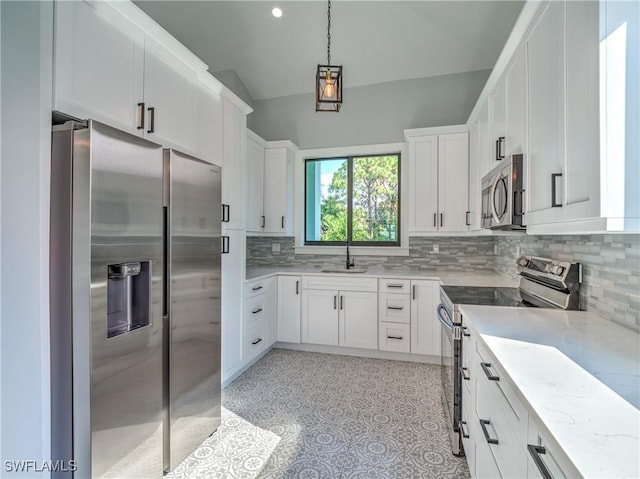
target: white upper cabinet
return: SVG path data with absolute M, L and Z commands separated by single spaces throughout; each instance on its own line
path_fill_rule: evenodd
M 168 56 L 162 57 L 162 47 L 148 37 L 145 42 L 144 83 L 144 131 L 147 138 L 162 145 L 183 148 L 189 148 L 189 96 L 190 84 L 189 79 L 182 74 L 171 65 Z
M 246 113 L 227 98 L 223 98 L 223 168 L 222 173 L 223 177 L 222 188 L 223 218 L 223 227 L 233 229 L 244 229 L 245 207 L 246 150 Z
M 526 51 L 523 44 L 516 51 L 509 67 L 507 71 L 505 80 L 506 90 L 504 139 L 504 153 L 506 157 L 516 154 L 525 153 L 526 149 L 526 121 L 527 103 L 526 80 Z
M 191 83 L 190 94 L 190 110 L 189 143 L 190 149 L 198 158 L 223 167 L 223 101 L 220 95 L 195 80 Z
M 247 129 L 247 231 L 250 232 L 289 236 L 294 235 L 294 174 L 296 145 L 289 141 L 266 141 Z
M 293 193 L 295 146 L 290 142 L 268 142 L 264 158 L 264 193 L 263 214 L 265 219 L 263 232 L 268 233 L 276 233 L 289 236 L 294 235 L 293 214 Z
M 263 204 L 264 164 L 265 143 L 263 139 L 249 130 L 247 130 L 247 152 L 246 156 L 247 168 L 247 207 L 246 228 L 247 232 L 253 232 L 257 233 L 262 232 L 265 225 L 264 220 Z
M 490 140 L 493 147 L 492 161 L 494 166 L 500 161 L 505 158 L 506 119 L 507 88 L 506 81 L 506 75 L 503 75 L 497 84 L 493 92 L 490 96 L 490 114 L 491 118 L 490 129 Z
M 564 70 L 565 66 L 564 35 L 565 10 L 563 0 L 550 2 L 535 26 L 527 41 L 528 71 L 528 96 L 529 100 L 528 117 L 528 138 L 529 142 L 528 155 L 527 224 L 555 222 L 562 220 L 563 211 L 559 208 L 562 204 L 562 181 L 565 145 L 564 128 L 565 123 L 564 110 Z
M 468 232 L 468 171 L 469 165 L 468 134 L 465 127 L 444 127 L 413 130 L 405 130 L 405 136 L 409 143 L 409 235 L 438 232 Z
M 55 3 L 55 22 L 54 109 L 81 119 L 91 118 L 138 135 L 142 130 L 137 130 L 138 120 L 138 103 L 143 101 L 144 33 L 128 21 L 109 9 L 98 10 L 97 5 L 79 1 L 63 1 Z

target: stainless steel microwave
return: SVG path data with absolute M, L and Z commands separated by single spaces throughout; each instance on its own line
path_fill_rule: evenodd
M 523 154 L 517 154 L 508 158 L 482 178 L 482 228 L 505 230 L 522 230 L 527 229 L 523 222 L 524 210 L 523 199 L 524 193 L 523 184 Z

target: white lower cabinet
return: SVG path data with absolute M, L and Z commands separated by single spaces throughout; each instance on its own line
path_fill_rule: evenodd
M 388 279 L 380 278 L 379 282 L 378 309 L 379 326 L 378 337 L 378 348 L 383 351 L 410 353 L 411 345 L 411 298 L 410 293 L 411 281 L 403 279 Z
M 377 281 L 375 278 L 363 278 L 351 280 L 347 278 L 326 276 L 320 277 L 303 277 L 302 302 L 301 338 L 303 343 L 370 349 L 378 349 Z
M 293 343 L 300 343 L 301 337 L 301 276 L 278 276 L 277 297 L 277 341 Z
M 243 367 L 242 349 L 242 333 L 243 287 L 245 264 L 245 235 L 243 230 L 228 230 L 224 229 L 222 234 L 229 238 L 229 252 L 221 255 L 222 297 L 222 370 L 223 383 Z
M 275 318 L 275 281 L 273 277 L 268 279 L 247 283 L 245 290 L 244 310 L 243 319 L 243 364 L 245 365 L 266 349 L 270 347 L 275 341 L 275 330 L 274 326 Z
M 436 310 L 439 300 L 439 281 L 431 280 L 411 280 L 411 353 L 435 356 L 440 356 L 440 325 L 436 316 Z
M 378 346 L 381 351 L 389 351 L 406 353 L 410 353 L 410 325 L 401 323 L 380 322 L 378 336 L 379 346 Z

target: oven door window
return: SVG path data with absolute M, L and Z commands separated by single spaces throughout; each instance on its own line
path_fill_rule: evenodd
M 503 175 L 498 175 L 495 180 L 493 185 L 491 199 L 492 211 L 492 215 L 496 223 L 501 224 L 507 211 L 508 205 L 508 178 Z

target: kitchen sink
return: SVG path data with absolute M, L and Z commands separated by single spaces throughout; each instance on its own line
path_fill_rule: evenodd
M 348 269 L 344 268 L 328 268 L 326 269 L 322 269 L 321 272 L 326 273 L 363 273 L 367 271 L 366 269 L 358 268 L 352 268 Z

